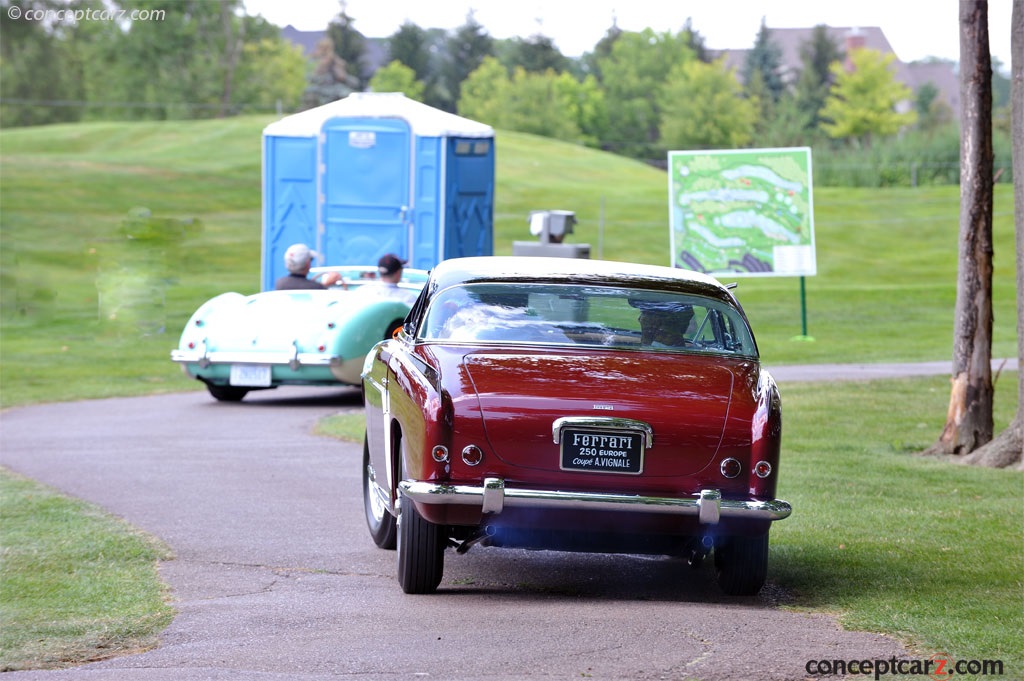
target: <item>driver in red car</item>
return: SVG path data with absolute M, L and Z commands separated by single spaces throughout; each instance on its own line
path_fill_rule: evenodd
M 676 348 L 683 347 L 688 344 L 686 333 L 695 313 L 691 306 L 673 306 L 669 308 L 648 308 L 642 309 L 639 318 L 641 329 L 641 344 L 657 348 Z

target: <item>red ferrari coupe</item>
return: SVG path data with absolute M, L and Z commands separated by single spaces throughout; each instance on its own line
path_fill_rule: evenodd
M 371 535 L 378 547 L 398 549 L 398 580 L 405 593 L 432 593 L 441 583 L 446 549 L 461 553 L 476 545 L 596 552 L 662 554 L 686 557 L 695 566 L 711 553 L 719 584 L 727 594 L 745 595 L 757 593 L 766 581 L 770 524 L 791 514 L 790 504 L 775 498 L 781 438 L 780 396 L 772 376 L 760 366 L 757 347 L 744 312 L 729 290 L 711 277 L 679 269 L 614 262 L 555 258 L 483 257 L 448 260 L 437 265 L 399 333 L 372 348 L 363 369 L 363 390 L 367 422 L 363 467 L 364 506 Z

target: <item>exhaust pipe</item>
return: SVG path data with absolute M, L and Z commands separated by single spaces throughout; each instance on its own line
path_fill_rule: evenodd
M 475 545 L 481 543 L 486 544 L 488 539 L 496 534 L 495 528 L 491 525 L 487 525 L 462 542 L 456 549 L 456 554 L 464 554 Z
M 696 569 L 700 567 L 703 561 L 711 551 L 714 545 L 714 539 L 709 535 L 705 535 L 697 542 L 693 542 L 689 548 L 687 555 L 687 563 L 691 568 Z

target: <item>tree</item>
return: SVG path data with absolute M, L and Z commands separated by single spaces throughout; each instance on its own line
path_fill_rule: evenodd
M 347 9 L 342 1 L 342 11 L 328 24 L 327 33 L 337 57 L 344 62 L 346 71 L 354 81 L 356 90 L 362 90 L 368 78 L 368 69 L 365 59 L 367 44 L 366 38 L 354 26 L 355 20 L 347 15 Z
M 909 100 L 912 94 L 908 87 L 897 81 L 889 67 L 895 58 L 892 54 L 884 55 L 874 50 L 860 48 L 852 50 L 848 56 L 852 66 L 852 70 L 837 62 L 832 65 L 831 69 L 836 81 L 820 114 L 825 121 L 821 126 L 829 136 L 836 139 L 849 139 L 864 147 L 870 147 L 873 138 L 891 136 L 917 119 L 914 110 L 899 112 L 898 107 L 901 103 Z
M 507 129 L 568 141 L 581 141 L 581 133 L 576 123 L 574 113 L 563 96 L 564 86 L 560 89 L 557 75 L 552 69 L 542 73 L 531 73 L 520 67 L 513 72 L 510 85 L 503 100 L 500 126 Z M 571 76 L 565 76 L 574 82 Z
M 1014 190 L 1016 254 L 1018 367 L 1018 408 L 1012 423 L 999 435 L 963 459 L 967 463 L 996 467 L 1007 467 L 1015 464 L 1024 471 L 1024 116 L 1013 116 L 1012 126 L 1013 170 Z M 1024 0 L 1013 0 L 1011 23 L 1011 106 L 1013 111 L 1024 111 Z
M 314 67 L 303 95 L 303 107 L 311 108 L 344 98 L 356 90 L 358 86 L 358 80 L 348 73 L 345 62 L 338 56 L 329 37 L 325 37 L 317 46 L 312 57 Z
M 961 82 L 960 91 L 961 154 L 959 261 L 955 314 L 952 387 L 947 420 L 939 439 L 927 453 L 965 455 L 990 441 L 993 434 L 993 390 L 991 373 L 992 313 L 992 256 L 993 169 L 991 63 L 989 44 L 987 3 L 961 1 L 959 14 Z
M 711 54 L 706 45 L 705 39 L 693 26 L 692 17 L 688 17 L 684 25 L 682 33 L 687 44 L 696 57 L 702 62 L 709 63 L 713 61 Z
M 388 40 L 388 47 L 390 59 L 401 63 L 410 68 L 413 72 L 415 79 L 425 83 L 430 73 L 430 53 L 427 35 L 423 29 L 407 19 Z
M 607 149 L 635 157 L 649 157 L 656 155 L 660 121 L 660 93 L 674 67 L 695 58 L 684 34 L 657 33 L 649 28 L 639 32 L 623 32 L 614 42 L 609 56 L 598 61 L 607 104 L 610 129 L 615 131 L 616 138 L 605 140 Z
M 16 3 L 23 12 L 10 14 L 11 2 L 4 0 L 0 5 L 3 18 L 4 35 L 0 43 L 0 110 L 5 127 L 44 124 L 77 120 L 81 112 L 69 107 L 52 106 L 51 102 L 76 98 L 68 95 L 73 87 L 81 88 L 80 81 L 69 74 L 66 68 L 66 44 L 59 34 L 48 29 L 44 22 L 26 19 L 36 12 L 57 9 L 59 5 L 38 0 Z
M 949 106 L 939 98 L 939 89 L 931 82 L 926 82 L 915 91 L 915 98 L 914 107 L 918 117 L 918 128 L 927 131 L 934 131 L 945 126 L 952 120 L 952 112 Z
M 720 61 L 709 65 L 696 59 L 676 66 L 669 75 L 668 82 L 661 94 L 662 121 L 660 126 L 662 143 L 669 149 L 689 150 L 694 149 L 732 149 L 746 146 L 752 138 L 757 109 L 756 103 L 742 96 L 742 89 L 732 73 L 726 70 Z
M 513 38 L 508 41 L 508 46 L 501 61 L 506 68 L 513 72 L 519 66 L 528 72 L 541 73 L 550 70 L 559 73 L 567 70 L 569 66 L 569 61 L 557 48 L 551 38 L 539 34 L 535 34 L 527 39 Z
M 782 52 L 780 47 L 772 40 L 764 19 L 763 18 L 753 47 L 746 55 L 741 72 L 743 83 L 750 83 L 755 74 L 759 74 L 765 88 L 770 95 L 773 102 L 779 99 L 786 87 L 781 75 L 782 63 Z
M 795 87 L 795 95 L 797 107 L 804 117 L 804 128 L 808 130 L 818 130 L 822 122 L 820 113 L 824 106 L 835 79 L 831 65 L 843 61 L 844 53 L 829 36 L 826 25 L 814 26 L 810 40 L 801 45 L 801 71 Z
M 491 56 L 485 58 L 479 67 L 471 73 L 463 84 L 458 105 L 458 114 L 496 127 L 500 126 L 506 91 L 510 88 L 510 80 L 507 70 L 495 57 Z
M 299 107 L 306 84 L 307 61 L 301 49 L 279 38 L 245 44 L 235 78 L 233 107 L 243 110 L 272 111 L 279 109 L 291 111 Z
M 392 61 L 376 71 L 369 84 L 372 91 L 377 92 L 401 92 L 411 99 L 422 102 L 424 94 L 424 84 L 416 80 L 414 71 L 409 67 L 398 61 Z
M 464 82 L 458 111 L 461 115 L 505 129 L 529 133 L 574 142 L 596 145 L 607 124 L 603 94 L 592 75 L 580 82 L 567 72 L 559 74 L 552 70 L 541 73 L 531 73 L 519 66 L 511 76 L 495 57 L 488 57 Z
M 582 71 L 589 75 L 593 75 L 597 79 L 599 83 L 603 82 L 603 74 L 600 67 L 601 61 L 609 59 L 614 45 L 623 32 L 614 21 L 613 25 L 607 30 L 605 34 L 595 45 L 593 50 L 583 55 L 580 61 L 582 65 Z
M 443 89 L 449 98 L 441 108 L 454 111 L 459 100 L 461 86 L 468 76 L 480 66 L 485 58 L 494 55 L 494 40 L 475 18 L 474 14 L 471 10 L 467 15 L 465 23 L 456 30 L 447 43 L 447 61 L 443 67 Z

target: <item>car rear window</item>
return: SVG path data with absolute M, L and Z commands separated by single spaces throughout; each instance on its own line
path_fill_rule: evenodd
M 456 342 L 528 343 L 639 349 L 673 352 L 704 352 L 756 356 L 756 347 L 744 318 L 735 307 L 723 301 L 692 294 L 627 288 L 617 286 L 522 284 L 471 284 L 449 288 L 436 294 L 430 304 L 418 333 L 421 340 Z

